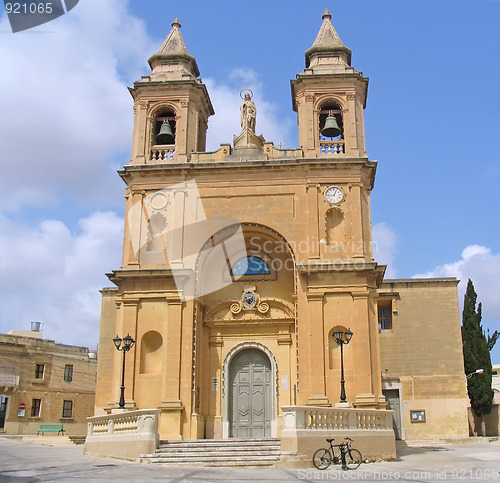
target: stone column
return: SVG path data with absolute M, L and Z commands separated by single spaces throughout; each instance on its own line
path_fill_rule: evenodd
M 301 344 L 304 344 L 304 336 L 307 336 L 309 358 L 309 365 L 308 370 L 304 371 L 301 368 L 301 379 L 307 378 L 309 381 L 309 393 L 307 405 L 320 406 L 331 406 L 326 394 L 325 368 L 326 360 L 326 354 L 328 350 L 325 346 L 324 321 L 323 306 L 324 293 L 320 292 L 308 292 L 307 294 L 309 319 L 308 330 L 301 335 Z
M 137 340 L 137 320 L 139 299 L 135 298 L 122 299 L 123 324 L 122 333 L 118 335 L 122 338 L 129 334 L 135 342 L 134 346 L 126 353 L 125 368 L 125 407 L 130 410 L 136 409 L 134 394 L 135 388 L 136 360 L 137 344 L 141 342 Z M 123 355 L 120 350 L 120 378 L 121 376 L 122 359 Z
M 161 439 L 182 439 L 182 414 L 184 407 L 180 398 L 180 379 L 181 375 L 182 331 L 183 320 L 182 301 L 177 297 L 167 297 L 166 302 L 166 321 L 167 327 L 166 332 L 168 336 L 166 340 L 164 351 L 164 377 L 162 387 L 162 401 L 159 409 L 161 410 L 159 430 Z
M 129 190 L 125 196 L 126 200 L 124 236 L 122 266 L 135 268 L 139 266 L 140 258 L 140 252 L 146 240 L 141 240 L 141 236 L 144 232 L 146 221 L 144 216 L 143 203 L 144 191 L 137 191 Z
M 308 226 L 306 243 L 308 258 L 310 260 L 320 261 L 319 226 L 319 215 L 318 192 L 320 185 L 315 183 L 309 183 L 306 185 L 308 216 L 307 220 Z M 297 254 L 299 260 L 304 258 L 302 253 Z
M 373 352 L 373 335 L 370 330 L 370 322 L 368 306 L 369 300 L 369 291 L 361 291 L 352 293 L 356 325 L 352 329 L 354 333 L 353 337 L 350 343 L 352 352 L 354 356 L 352 361 L 353 367 L 349 369 L 352 374 L 356 374 L 357 382 L 357 393 L 353 402 L 354 406 L 359 407 L 377 407 L 378 401 L 373 392 L 373 358 L 377 358 L 377 354 Z M 380 371 L 376 377 L 380 377 Z
M 222 416 L 224 411 L 222 405 L 223 401 L 222 396 L 222 375 L 223 353 L 222 355 L 223 341 L 222 336 L 218 335 L 211 335 L 209 339 L 209 345 L 210 349 L 209 356 L 209 380 L 207 381 L 209 394 L 209 415 L 207 419 L 207 437 L 218 438 L 227 438 L 229 429 L 229 421 L 227 421 L 227 407 L 225 408 L 226 420 L 224 421 Z M 229 388 L 226 383 L 224 398 L 224 402 L 227 406 L 228 400 Z M 212 379 L 217 377 L 217 391 L 213 386 Z
M 355 184 L 350 187 L 349 201 L 350 203 L 350 219 L 352 220 L 351 233 L 351 247 L 350 251 L 352 258 L 365 258 L 365 253 L 363 235 L 361 200 L 361 189 L 359 184 Z
M 146 164 L 149 159 L 149 152 L 146 154 L 146 148 L 150 148 L 149 143 L 146 142 L 146 133 L 151 133 L 151 118 L 147 117 L 148 102 L 143 100 L 144 101 L 137 101 L 134 105 L 134 131 L 132 145 L 132 164 Z
M 171 225 L 167 236 L 168 244 L 167 249 L 170 265 L 172 269 L 184 267 L 183 259 L 184 251 L 184 235 L 185 213 L 185 204 L 186 190 L 183 188 L 175 188 L 172 193 L 173 195 L 173 215 Z

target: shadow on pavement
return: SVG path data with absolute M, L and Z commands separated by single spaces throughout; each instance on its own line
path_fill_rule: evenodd
M 421 446 L 417 446 L 409 445 L 404 441 L 396 441 L 396 461 L 402 461 L 402 457 L 410 455 L 418 455 L 440 451 L 449 451 L 450 449 L 449 447 L 436 445 Z

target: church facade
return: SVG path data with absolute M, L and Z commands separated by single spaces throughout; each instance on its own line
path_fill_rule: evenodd
M 122 266 L 108 276 L 116 287 L 103 289 L 95 415 L 110 413 L 118 408 L 123 356 L 114 348 L 112 337 L 130 335 L 136 343 L 127 354 L 124 378 L 126 410 L 159 409 L 159 439 L 264 438 L 282 436 L 284 408 L 357 408 L 393 412 L 396 438 L 468 435 L 456 280 L 384 280 L 385 267 L 374 259 L 370 213 L 370 196 L 378 163 L 369 159 L 365 147 L 363 111 L 366 106 L 368 79 L 351 66 L 351 52 L 341 41 L 326 10 L 314 44 L 306 53 L 306 68 L 291 82 L 293 108 L 298 117 L 299 149 L 279 149 L 256 133 L 257 110 L 249 90 L 242 91 L 241 133 L 214 153 L 204 151 L 209 116 L 215 113 L 193 57 L 188 53 L 176 19 L 161 49 L 148 60 L 152 71 L 129 88 L 134 101 L 134 130 L 131 161 L 119 173 L 126 185 L 126 208 Z M 435 342 L 425 345 L 422 335 L 431 333 Z

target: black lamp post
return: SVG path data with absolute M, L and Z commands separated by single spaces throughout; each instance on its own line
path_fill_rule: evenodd
M 352 337 L 353 333 L 350 329 L 344 332 L 338 329 L 333 332 L 333 337 L 337 344 L 340 345 L 341 351 L 341 392 L 340 403 L 346 403 L 345 384 L 344 376 L 343 353 L 343 345 L 349 343 Z
M 125 354 L 131 349 L 135 342 L 129 334 L 122 339 L 117 336 L 113 339 L 116 349 L 123 352 L 122 374 L 121 389 L 121 393 L 120 397 L 119 406 L 121 409 L 125 409 L 125 399 L 124 394 L 125 388 L 124 384 L 125 366 Z M 121 345 L 123 341 L 123 347 Z

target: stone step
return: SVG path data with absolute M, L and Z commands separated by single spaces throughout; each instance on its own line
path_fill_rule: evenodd
M 228 445 L 240 445 L 275 444 L 280 444 L 281 442 L 280 438 L 249 439 L 230 438 L 228 439 L 206 439 L 184 440 L 161 440 L 159 445 L 183 445 L 187 444 L 192 445 L 192 444 L 209 445 L 221 444 Z
M 71 442 L 76 445 L 80 445 L 85 443 L 86 437 L 87 436 L 83 436 L 69 435 L 68 437 Z
M 280 453 L 280 445 L 275 445 L 264 448 L 258 446 L 254 447 L 238 447 L 214 446 L 209 448 L 196 446 L 197 447 L 177 447 L 173 448 L 165 447 L 161 447 L 156 450 L 156 453 L 169 453 L 173 454 L 190 453 L 211 453 L 218 454 L 221 452 L 229 453 L 242 452 L 250 453 L 252 452 L 265 454 L 271 452 Z
M 243 448 L 250 451 L 262 449 L 263 450 L 272 450 L 274 449 L 279 450 L 281 446 L 279 443 L 267 444 L 254 444 L 250 445 L 234 444 L 227 445 L 222 443 L 209 445 L 197 443 L 189 444 L 179 444 L 173 445 L 165 444 L 161 444 L 158 449 L 163 450 L 169 451 L 170 450 L 174 451 L 193 450 L 198 450 L 207 451 L 216 450 L 220 448 L 231 449 L 241 449 Z
M 167 466 L 192 466 L 215 467 L 243 467 L 247 468 L 256 467 L 273 467 L 280 459 L 270 461 L 262 460 L 225 460 L 221 461 L 211 460 L 192 460 L 184 462 L 158 461 L 148 461 L 148 463 L 155 464 L 159 464 Z M 143 464 L 146 461 L 140 460 Z
M 238 439 L 232 438 L 223 440 L 183 440 L 161 441 L 160 446 L 154 454 L 141 456 L 141 462 L 171 465 L 212 466 L 271 466 L 280 460 L 280 440 L 275 438 L 271 439 Z
M 270 456 L 275 457 L 280 455 L 280 450 L 268 451 L 249 451 L 244 449 L 240 450 L 233 450 L 221 449 L 217 451 L 188 451 L 178 452 L 157 450 L 151 457 L 154 458 L 162 457 L 167 458 L 180 458 L 193 457 L 197 458 L 202 457 L 214 457 L 218 458 L 225 457 L 237 457 L 241 456 L 262 457 Z

